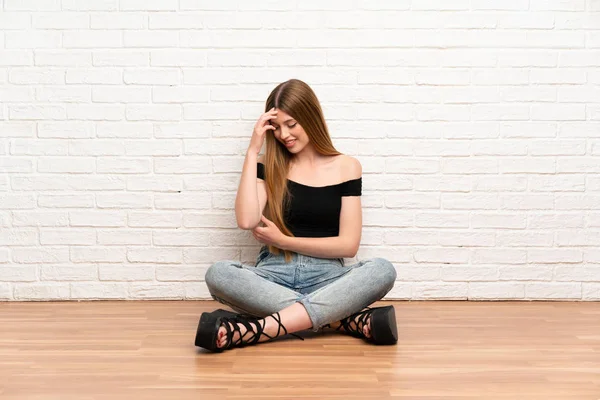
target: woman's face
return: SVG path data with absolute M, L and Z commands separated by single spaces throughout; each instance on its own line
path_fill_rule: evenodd
M 309 142 L 308 136 L 298 122 L 286 113 L 280 109 L 276 109 L 277 113 L 277 117 L 271 120 L 271 125 L 275 127 L 274 134 L 275 138 L 285 146 L 289 152 L 296 154 L 300 152 Z

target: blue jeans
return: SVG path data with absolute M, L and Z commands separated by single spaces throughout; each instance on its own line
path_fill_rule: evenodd
M 258 254 L 256 266 L 247 266 L 238 261 L 220 261 L 212 265 L 206 273 L 205 280 L 212 297 L 216 300 L 231 307 L 238 312 L 250 314 L 259 317 L 270 315 L 298 302 L 304 306 L 311 320 L 313 330 L 317 331 L 324 325 L 337 321 L 363 309 L 386 295 L 393 287 L 396 277 L 396 270 L 390 262 L 381 258 L 368 259 L 349 266 L 344 266 L 343 259 L 334 259 L 318 258 L 295 253 L 290 263 L 286 263 L 283 254 L 276 255 L 269 252 L 267 247 L 263 246 Z

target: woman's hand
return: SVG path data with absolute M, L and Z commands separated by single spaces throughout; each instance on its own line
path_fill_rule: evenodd
M 282 244 L 286 237 L 273 222 L 262 216 L 261 220 L 265 225 L 264 227 L 258 226 L 252 230 L 254 237 L 261 243 L 268 245 L 272 245 L 279 248 L 282 248 Z
M 256 154 L 260 153 L 260 151 L 264 142 L 265 135 L 267 130 L 273 130 L 276 128 L 270 124 L 270 119 L 274 118 L 278 115 L 274 106 L 272 109 L 262 114 L 256 123 L 253 132 L 248 150 L 253 152 Z

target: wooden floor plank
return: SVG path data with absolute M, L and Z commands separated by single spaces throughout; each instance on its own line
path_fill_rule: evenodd
M 382 302 L 376 305 L 394 304 L 396 310 L 399 338 L 398 346 L 373 346 L 361 340 L 336 333 L 302 332 L 305 342 L 292 337 L 215 355 L 196 348 L 193 342 L 199 314 L 222 306 L 209 301 L 100 301 L 96 302 L 0 302 L 0 400 L 25 400 L 213 399 L 487 399 L 600 400 L 600 302 Z

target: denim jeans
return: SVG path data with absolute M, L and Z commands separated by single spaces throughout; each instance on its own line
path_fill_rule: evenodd
M 283 254 L 276 255 L 269 252 L 267 247 L 263 246 L 258 254 L 256 266 L 243 265 L 240 261 L 219 261 L 212 265 L 206 273 L 205 280 L 212 297 L 216 300 L 231 307 L 238 312 L 250 314 L 259 317 L 270 315 L 298 302 L 304 306 L 311 320 L 313 330 L 317 331 L 324 325 L 337 321 L 363 309 L 386 295 L 393 287 L 396 277 L 396 271 L 390 262 L 382 258 L 364 260 L 349 266 L 344 265 L 343 259 L 332 259 L 320 258 L 294 253 L 291 262 L 286 263 Z

